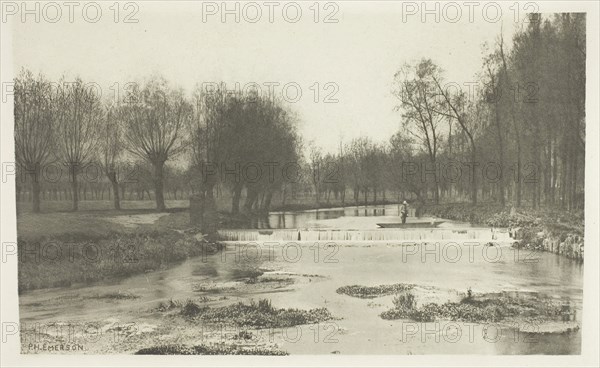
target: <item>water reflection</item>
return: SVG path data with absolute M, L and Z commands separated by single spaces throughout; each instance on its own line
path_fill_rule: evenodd
M 333 219 L 343 217 L 352 217 L 391 216 L 400 216 L 400 210 L 398 205 L 389 205 L 385 206 L 357 206 L 338 208 L 310 210 L 304 211 L 292 211 L 272 212 L 262 215 L 256 215 L 249 220 L 246 227 L 257 229 L 292 229 L 306 227 L 307 223 L 317 220 L 322 220 Z M 235 227 L 239 227 L 238 223 Z

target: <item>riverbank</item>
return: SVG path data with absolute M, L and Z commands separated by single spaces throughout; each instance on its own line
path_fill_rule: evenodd
M 221 245 L 205 240 L 189 222 L 189 214 L 185 212 L 163 213 L 130 213 L 126 212 L 86 214 L 70 212 L 49 214 L 20 214 L 17 218 L 18 235 L 17 244 L 19 265 L 18 270 L 18 287 L 20 293 L 43 288 L 66 287 L 118 280 L 129 276 L 151 272 L 173 266 L 189 258 L 218 251 Z
M 518 209 L 505 207 L 493 204 L 482 204 L 475 206 L 465 203 L 456 203 L 454 204 L 426 205 L 419 209 L 421 214 L 486 226 L 510 228 L 515 238 L 518 242 L 518 247 L 538 251 L 543 250 L 581 261 L 584 259 L 584 230 L 585 224 L 583 211 L 575 212 L 568 212 L 556 209 L 538 209 L 522 208 Z

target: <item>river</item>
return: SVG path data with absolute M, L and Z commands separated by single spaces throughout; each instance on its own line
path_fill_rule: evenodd
M 138 333 L 130 341 L 88 342 L 84 351 L 100 353 L 117 350 L 128 353 L 158 342 L 200 343 L 203 335 L 190 326 L 176 326 L 155 310 L 158 305 L 169 300 L 183 300 L 205 297 L 209 306 L 268 297 L 277 308 L 326 308 L 338 319 L 318 326 L 303 326 L 270 337 L 279 348 L 293 354 L 578 354 L 581 350 L 581 330 L 564 333 L 542 333 L 535 323 L 517 327 L 450 322 L 416 323 L 405 320 L 383 320 L 378 314 L 392 307 L 392 295 L 364 300 L 335 292 L 339 287 L 353 284 L 369 286 L 402 283 L 418 285 L 420 302 L 459 300 L 469 287 L 475 294 L 493 292 L 534 293 L 550 297 L 572 306 L 574 313 L 570 326 L 582 323 L 583 264 L 551 253 L 534 253 L 514 250 L 506 232 L 447 221 L 436 229 L 377 229 L 377 222 L 398 222 L 397 206 L 352 208 L 271 214 L 266 221 L 249 227 L 276 229 L 270 232 L 248 229 L 239 230 L 240 234 L 258 234 L 253 242 L 230 240 L 222 252 L 190 259 L 177 266 L 98 285 L 38 290 L 20 296 L 20 313 L 23 326 L 95 323 L 99 325 L 136 323 Z M 252 285 L 244 282 L 257 271 L 279 282 Z M 301 229 L 307 234 L 301 241 L 290 241 L 282 235 L 289 231 L 280 229 Z M 122 293 L 136 298 L 97 298 L 112 293 Z M 354 235 L 344 235 L 345 241 L 331 240 L 332 234 L 339 239 L 340 232 Z M 22 352 L 32 352 L 27 343 L 24 339 Z M 328 234 L 316 241 L 306 236 Z M 394 234 L 409 234 L 401 239 L 393 239 Z M 428 221 L 433 219 L 413 219 L 409 221 Z M 386 231 L 392 238 L 379 235 Z

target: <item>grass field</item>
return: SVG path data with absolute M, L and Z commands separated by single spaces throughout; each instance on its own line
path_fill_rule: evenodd
M 288 194 L 284 202 L 280 192 L 273 196 L 270 209 L 272 211 L 280 211 L 284 210 L 288 211 L 321 208 L 327 208 L 356 205 L 351 191 L 348 191 L 344 201 L 331 195 L 329 199 L 324 195 L 317 205 L 314 194 L 298 194 L 293 198 Z M 113 202 L 110 200 L 81 200 L 79 203 L 79 212 L 98 211 L 114 211 Z M 152 198 L 147 200 L 122 200 L 121 205 L 122 211 L 153 211 L 156 207 L 156 203 Z M 71 211 L 72 203 L 70 200 L 62 200 L 58 201 L 50 200 L 41 200 L 41 213 L 67 212 Z M 228 212 L 231 210 L 231 195 L 227 192 L 222 192 L 215 196 L 215 203 L 219 211 Z M 399 195 L 389 192 L 385 198 L 380 194 L 376 201 L 371 192 L 367 198 L 368 205 L 391 203 L 397 203 Z M 169 211 L 181 209 L 190 207 L 188 198 L 176 200 L 165 199 L 166 206 Z M 29 201 L 17 201 L 17 213 L 27 213 L 32 211 L 32 203 Z M 364 197 L 362 194 L 359 199 L 359 205 L 364 205 Z M 243 207 L 245 198 L 243 193 L 240 203 L 240 208 Z
M 156 213 L 151 201 L 126 203 L 126 209 L 119 211 L 110 208 L 110 201 L 82 202 L 81 210 L 76 212 L 68 211 L 33 213 L 25 211 L 17 214 L 17 222 L 19 266 L 19 288 L 21 292 L 34 289 L 74 285 L 80 283 L 88 283 L 128 276 L 161 268 L 184 260 L 189 257 L 199 255 L 207 246 L 213 252 L 218 245 L 206 243 L 195 238 L 193 231 L 187 233 L 183 231 L 191 228 L 188 212 L 183 207 L 173 208 L 184 205 L 187 200 L 168 203 L 171 209 L 164 213 Z M 68 202 L 55 202 L 55 209 L 67 207 Z
M 157 203 L 153 200 L 134 200 L 136 201 L 125 200 L 121 201 L 121 211 L 115 211 L 112 200 L 87 200 L 79 202 L 79 209 L 78 213 L 93 212 L 102 211 L 107 213 L 134 212 L 139 211 L 139 213 L 146 211 L 146 212 L 155 211 Z M 41 201 L 41 213 L 71 212 L 72 202 L 67 200 L 61 201 Z M 166 206 L 170 211 L 189 207 L 189 201 L 187 200 L 165 200 Z M 31 202 L 25 201 L 19 201 L 17 204 L 17 214 L 31 213 L 32 207 Z

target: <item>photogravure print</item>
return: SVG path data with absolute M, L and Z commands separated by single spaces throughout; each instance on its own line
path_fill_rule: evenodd
M 590 33 L 598 23 L 597 6 L 524 2 L 184 1 L 2 1 L 2 198 L 15 204 L 3 210 L 2 278 L 11 277 L 12 292 L 3 281 L 3 298 L 18 307 L 18 314 L 2 313 L 2 345 L 16 347 L 21 358 L 101 355 L 111 358 L 127 355 L 176 356 L 284 356 L 291 360 L 309 356 L 451 356 L 465 359 L 484 354 L 489 365 L 508 355 L 528 359 L 543 355 L 577 358 L 589 354 L 585 320 L 595 312 L 584 307 L 584 254 L 590 195 L 585 189 L 598 173 L 589 169 L 590 135 L 590 77 Z M 10 218 L 17 232 L 4 232 Z

